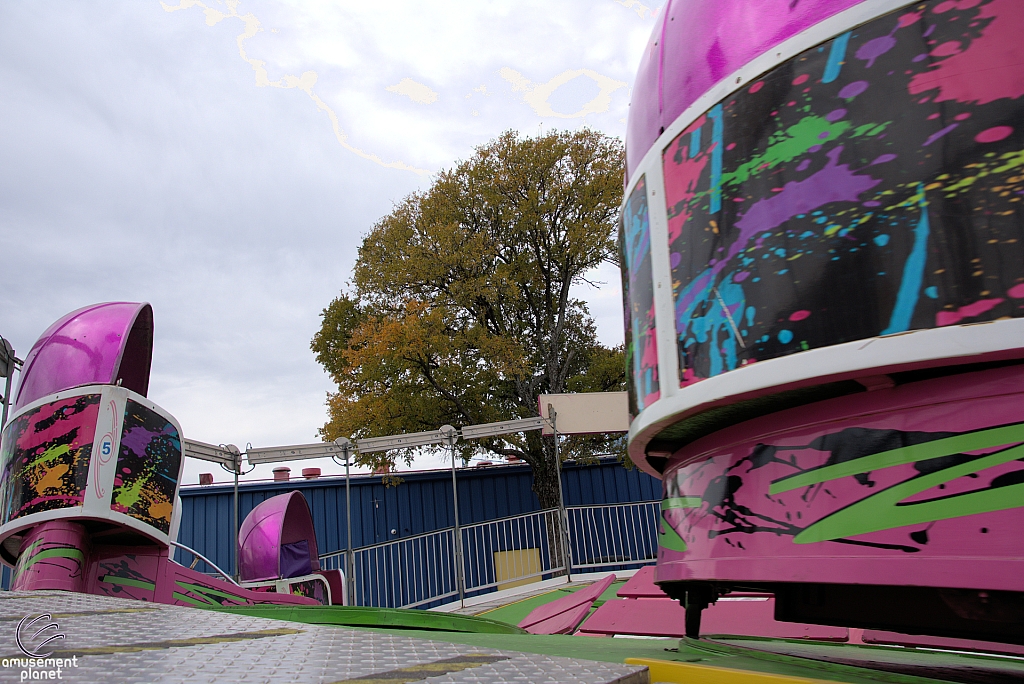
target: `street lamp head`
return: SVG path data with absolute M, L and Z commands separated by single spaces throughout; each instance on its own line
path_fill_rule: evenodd
M 440 434 L 444 436 L 449 445 L 454 445 L 458 435 L 458 431 L 452 426 L 447 424 L 440 427 L 438 431 Z

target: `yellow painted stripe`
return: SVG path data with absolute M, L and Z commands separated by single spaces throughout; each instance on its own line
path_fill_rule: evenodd
M 469 653 L 451 658 L 419 664 L 397 669 L 339 681 L 332 684 L 406 684 L 423 681 L 427 679 L 478 667 L 510 659 L 506 656 L 498 656 L 475 653 Z
M 641 658 L 626 658 L 625 664 L 649 667 L 650 684 L 661 682 L 673 684 L 833 684 L 824 680 L 756 672 L 689 663 Z

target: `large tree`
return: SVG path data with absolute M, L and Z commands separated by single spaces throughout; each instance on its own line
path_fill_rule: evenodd
M 346 436 L 360 438 L 536 416 L 540 393 L 621 390 L 625 381 L 622 349 L 602 347 L 585 303 L 569 294 L 600 263 L 615 259 L 615 221 L 622 196 L 623 149 L 619 140 L 586 130 L 523 138 L 510 131 L 476 150 L 475 155 L 452 170 L 441 172 L 428 190 L 409 196 L 372 228 L 359 249 L 351 287 L 323 310 L 323 324 L 310 345 L 339 388 L 328 397 L 329 420 L 320 431 L 325 440 Z M 537 431 L 460 445 L 464 459 L 477 449 L 524 460 L 533 470 L 535 492 L 544 508 L 558 505 L 558 485 L 551 441 Z M 562 455 L 584 455 L 594 440 L 575 439 L 563 445 Z M 395 453 L 363 455 L 362 462 L 378 467 L 394 461 Z

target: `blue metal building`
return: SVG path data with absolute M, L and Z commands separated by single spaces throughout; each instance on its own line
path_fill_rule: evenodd
M 403 484 L 385 488 L 381 476 L 363 475 L 351 477 L 353 548 L 363 547 L 453 526 L 451 470 L 441 470 L 401 474 Z M 539 511 L 539 501 L 531 489 L 532 479 L 528 465 L 501 465 L 457 470 L 460 523 L 464 525 Z M 226 572 L 233 573 L 232 532 L 232 485 L 189 486 L 181 490 L 182 516 L 178 541 L 209 558 Z M 285 482 L 262 482 L 239 485 L 239 520 L 243 519 L 256 505 L 273 496 L 293 490 L 301 491 L 310 505 L 320 554 L 346 549 L 345 478 L 325 477 L 312 480 L 295 479 Z M 583 506 L 656 500 L 661 496 L 661 482 L 637 469 L 627 469 L 613 457 L 591 465 L 566 464 L 561 475 L 566 506 Z M 190 564 L 191 555 L 178 551 L 177 560 Z

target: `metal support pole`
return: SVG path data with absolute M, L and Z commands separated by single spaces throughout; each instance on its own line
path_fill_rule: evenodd
M 572 562 L 568 532 L 568 517 L 564 502 L 563 490 L 561 474 L 561 461 L 559 451 L 559 436 L 556 421 L 557 414 L 552 405 L 548 403 L 548 412 L 552 427 L 554 443 L 554 454 L 558 484 L 559 508 L 559 517 L 562 530 L 560 543 L 562 547 L 567 579 L 571 583 L 571 566 Z
M 239 511 L 238 494 L 241 454 L 236 452 L 233 466 L 234 482 L 232 516 L 233 544 L 233 573 L 236 582 L 240 581 L 239 562 L 238 535 L 239 528 L 238 517 Z
M 454 530 L 456 546 L 456 579 L 461 608 L 465 608 L 464 572 L 461 533 L 460 526 L 456 474 L 456 451 L 455 444 L 457 433 L 453 427 L 446 425 L 441 428 L 442 433 L 446 435 L 448 443 L 451 448 L 454 516 Z
M 346 568 L 345 573 L 348 597 L 348 605 L 354 605 L 355 596 L 354 553 L 352 545 L 352 529 L 350 483 L 350 465 L 351 441 L 346 438 L 338 438 L 334 443 L 341 449 L 345 462 L 346 519 L 347 527 Z

